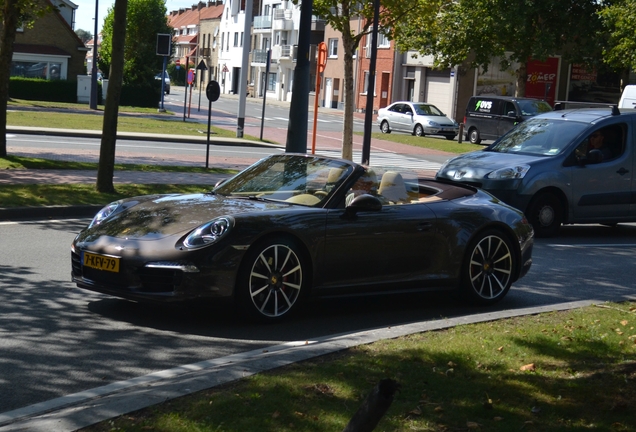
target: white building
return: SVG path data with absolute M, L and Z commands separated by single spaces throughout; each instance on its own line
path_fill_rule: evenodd
M 258 3 L 252 0 L 226 0 L 224 9 L 219 28 L 219 35 L 216 40 L 221 42 L 218 48 L 218 74 L 221 92 L 225 94 L 237 94 L 239 90 L 239 81 L 241 77 L 241 70 L 244 46 L 249 51 L 251 34 L 245 35 L 245 2 Z

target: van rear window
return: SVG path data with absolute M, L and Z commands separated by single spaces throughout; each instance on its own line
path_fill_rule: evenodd
M 521 110 L 523 116 L 531 116 L 550 111 L 552 111 L 552 108 L 547 102 L 538 100 L 518 100 L 518 104 Z

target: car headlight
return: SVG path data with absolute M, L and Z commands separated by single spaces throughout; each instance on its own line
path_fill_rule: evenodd
M 220 217 L 204 224 L 192 231 L 185 239 L 183 243 L 186 248 L 191 249 L 201 248 L 212 244 L 216 242 L 230 231 L 234 224 L 233 218 L 225 217 Z
M 122 203 L 121 201 L 117 201 L 109 204 L 100 210 L 94 217 L 89 225 L 89 228 L 98 225 L 106 219 L 115 213 L 120 207 Z
M 428 120 L 428 122 L 427 120 L 428 126 L 433 127 L 437 127 L 441 126 L 437 122 Z
M 486 178 L 498 180 L 517 179 L 522 179 L 526 175 L 530 168 L 530 165 L 519 165 L 512 167 L 508 167 L 496 170 L 486 175 Z

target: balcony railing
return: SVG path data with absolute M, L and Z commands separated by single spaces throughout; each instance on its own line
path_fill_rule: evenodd
M 297 45 L 275 45 L 272 49 L 272 60 L 276 60 L 285 59 L 295 61 L 297 60 Z
M 268 15 L 269 16 L 258 16 L 254 17 L 254 23 L 253 28 L 256 30 L 262 30 L 271 29 L 272 27 L 272 17 Z
M 267 62 L 267 56 L 268 50 L 266 49 L 255 49 L 253 50 L 252 51 L 252 63 L 257 63 L 266 64 Z

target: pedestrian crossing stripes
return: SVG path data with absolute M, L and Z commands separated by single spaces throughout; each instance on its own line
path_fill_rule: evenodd
M 398 167 L 421 171 L 422 170 L 426 170 L 437 171 L 441 167 L 441 163 L 429 161 L 424 159 L 419 159 L 394 153 L 389 153 L 383 152 L 381 153 L 371 153 L 370 160 L 372 166 L 381 167 Z M 316 153 L 325 156 L 340 158 L 341 156 L 341 151 L 317 150 Z M 361 159 L 363 153 L 354 151 L 353 154 L 353 160 L 358 163 Z

